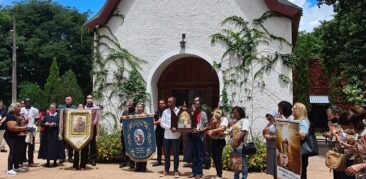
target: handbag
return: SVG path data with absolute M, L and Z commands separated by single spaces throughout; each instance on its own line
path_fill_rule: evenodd
M 254 142 L 254 138 L 252 134 L 251 128 L 249 128 L 250 133 L 252 140 L 251 142 L 247 143 L 244 144 L 243 147 L 242 151 L 243 155 L 253 155 L 257 153 L 257 149 L 255 144 Z
M 232 152 L 230 157 L 231 161 L 231 169 L 236 172 L 241 171 L 242 171 L 243 167 L 243 160 L 241 154 L 238 152 Z
M 315 156 L 319 155 L 318 149 L 318 145 L 316 139 L 315 134 L 311 132 L 310 127 L 308 133 L 308 134 L 304 140 L 302 141 L 301 142 L 301 155 L 306 156 Z
M 345 155 L 332 150 L 330 150 L 326 153 L 325 164 L 327 167 L 336 171 L 344 171 L 346 168 L 346 160 Z

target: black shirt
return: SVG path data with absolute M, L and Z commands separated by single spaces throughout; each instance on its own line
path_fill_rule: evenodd
M 17 122 L 17 119 L 15 115 L 14 114 L 10 114 L 10 113 L 6 116 L 7 118 L 5 122 L 5 132 L 4 137 L 11 138 L 15 138 L 19 135 L 17 134 L 19 133 L 15 132 L 10 131 L 8 127 L 7 128 L 7 123 L 11 121 Z
M 1 120 L 7 116 L 7 109 L 3 106 L 4 107 L 0 109 L 0 116 L 3 118 Z M 5 125 L 6 121 L 4 121 L 0 126 L 0 130 L 5 130 L 5 129 L 6 123 Z

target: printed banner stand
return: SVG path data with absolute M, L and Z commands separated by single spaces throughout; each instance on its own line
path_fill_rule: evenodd
M 277 179 L 301 179 L 301 147 L 299 133 L 299 121 L 290 120 L 286 120 L 276 119 L 276 149 L 277 153 L 276 157 L 277 171 Z

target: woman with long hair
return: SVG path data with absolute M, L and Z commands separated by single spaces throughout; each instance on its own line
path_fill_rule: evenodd
M 213 115 L 210 126 L 210 130 L 206 133 L 212 138 L 212 146 L 211 144 L 212 150 L 212 156 L 216 168 L 217 178 L 222 178 L 222 153 L 225 146 L 226 145 L 225 136 L 224 132 L 228 126 L 228 122 L 227 118 L 226 118 L 223 110 L 219 108 L 218 108 L 214 110 Z
M 300 129 L 299 134 L 300 139 L 301 143 L 303 143 L 308 135 L 309 135 L 310 121 L 308 120 L 307 111 L 307 110 L 304 104 L 298 102 L 296 103 L 295 103 L 292 109 L 292 114 L 294 118 L 294 120 L 296 120 L 300 121 L 299 126 Z M 302 162 L 301 169 L 302 167 L 301 175 L 301 179 L 306 179 L 307 177 L 308 156 L 306 155 L 302 155 Z

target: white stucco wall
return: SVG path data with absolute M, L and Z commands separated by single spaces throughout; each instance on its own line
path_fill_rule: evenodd
M 142 73 L 147 83 L 147 91 L 151 94 L 153 102 L 151 106 L 146 108 L 150 111 L 156 110 L 157 90 L 156 84 L 162 72 L 166 66 L 175 60 L 185 56 L 198 56 L 213 64 L 214 60 L 220 60 L 225 50 L 225 46 L 218 44 L 211 47 L 210 40 L 210 35 L 221 31 L 225 27 L 220 24 L 227 17 L 235 15 L 240 16 L 249 21 L 262 15 L 268 9 L 263 0 L 148 0 L 122 0 L 117 9 L 126 17 L 122 26 L 120 18 L 111 18 L 107 24 L 118 38 L 123 47 L 127 49 L 136 56 L 149 62 L 142 65 Z M 264 75 L 264 80 L 266 83 L 266 93 L 274 93 L 270 97 L 264 93 L 256 93 L 254 100 L 254 110 L 252 111 L 250 103 L 244 102 L 239 105 L 247 107 L 246 111 L 248 115 L 254 115 L 253 127 L 257 132 L 264 127 L 267 122 L 264 118 L 265 113 L 271 110 L 277 111 L 277 103 L 281 100 L 285 100 L 292 101 L 292 87 L 281 82 L 278 78 L 279 73 L 283 73 L 292 79 L 291 74 L 291 69 L 283 66 L 280 60 L 273 71 Z M 290 19 L 280 18 L 272 18 L 266 25 L 268 30 L 277 35 L 283 37 L 291 43 L 291 23 Z M 290 46 L 284 44 L 280 47 L 278 43 L 273 43 L 268 47 L 259 46 L 259 50 L 266 50 L 272 52 L 279 50 L 284 53 L 292 52 Z M 186 49 L 182 51 L 179 44 L 182 32 L 186 34 Z M 223 80 L 221 72 L 217 71 L 220 82 L 220 92 L 223 87 Z M 233 103 L 236 104 L 242 99 L 234 99 Z M 104 101 L 103 104 L 107 104 L 111 101 Z M 102 53 L 106 55 L 106 50 Z

